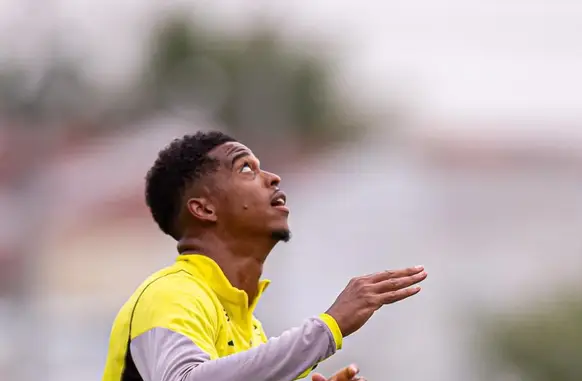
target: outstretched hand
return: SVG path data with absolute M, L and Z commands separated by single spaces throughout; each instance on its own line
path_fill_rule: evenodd
M 405 269 L 385 271 L 360 277 L 353 278 L 328 310 L 327 314 L 333 317 L 337 323 L 341 332 L 344 337 L 348 336 L 361 328 L 371 317 L 375 311 L 385 305 L 394 303 L 412 296 L 420 292 L 420 287 L 414 285 L 424 280 L 427 276 L 423 266 L 417 266 Z
M 335 374 L 329 378 L 324 377 L 322 374 L 316 373 L 312 375 L 312 381 L 365 381 L 365 379 L 357 376 L 359 370 L 356 365 L 351 365 L 342 369 Z

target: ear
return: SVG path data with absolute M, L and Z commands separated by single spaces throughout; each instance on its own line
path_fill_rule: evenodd
M 196 218 L 202 221 L 212 222 L 216 222 L 217 219 L 216 210 L 214 206 L 208 199 L 204 198 L 192 198 L 187 201 L 187 206 L 190 213 Z

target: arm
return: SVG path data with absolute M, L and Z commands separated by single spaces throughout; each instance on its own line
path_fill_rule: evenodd
M 342 334 L 334 318 L 326 314 L 306 320 L 301 326 L 291 329 L 259 346 L 246 351 L 220 358 L 220 354 L 215 345 L 219 337 L 220 325 L 219 313 L 206 292 L 202 289 L 193 288 L 191 282 L 182 281 L 178 278 L 172 278 L 172 283 L 162 280 L 142 294 L 141 298 L 136 304 L 130 326 L 130 339 L 129 349 L 132 360 L 144 381 L 283 381 L 291 381 L 320 361 L 332 355 L 342 345 Z
M 213 359 L 214 355 L 202 349 L 212 346 L 212 332 L 202 333 L 198 330 L 197 341 L 204 341 L 199 344 L 186 335 L 166 328 L 154 328 L 134 338 L 130 345 L 131 354 L 138 371 L 145 381 L 200 381 L 204 380 L 221 381 L 246 381 L 250 380 L 265 381 L 290 381 L 300 376 L 306 376 L 314 365 L 335 353 L 338 348 L 336 339 L 341 346 L 341 334 L 334 319 L 327 315 L 321 317 L 308 319 L 301 326 L 291 329 L 259 346 L 246 351 L 221 358 Z M 194 320 L 189 325 L 200 326 Z
M 318 365 L 322 361 L 333 355 L 336 351 L 341 349 L 343 340 L 343 336 L 339 327 L 335 319 L 331 316 L 327 314 L 321 314 L 319 317 L 326 325 L 333 337 L 334 349 L 330 354 L 317 362 L 311 367 L 306 369 L 303 373 L 295 379 L 302 379 L 308 376 Z

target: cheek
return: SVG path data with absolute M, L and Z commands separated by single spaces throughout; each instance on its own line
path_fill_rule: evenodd
M 256 211 L 262 207 L 260 207 L 261 203 L 254 197 L 255 196 L 251 194 L 249 195 L 241 195 L 239 203 L 239 208 L 243 210 L 246 213 L 252 213 Z
M 269 206 L 269 197 L 266 189 L 262 188 L 257 181 L 241 181 L 233 183 L 228 192 L 228 199 L 226 203 L 233 213 L 241 213 L 248 215 L 258 213 L 264 213 L 265 209 Z
M 252 198 L 252 194 L 250 194 L 239 187 L 240 188 L 232 189 L 228 194 L 228 195 L 221 200 L 221 208 L 224 213 L 231 215 L 239 215 L 243 213 L 245 214 L 250 212 L 255 209 L 254 203 Z
M 243 212 L 248 213 L 263 213 L 265 209 L 267 204 L 265 195 L 262 194 L 260 189 L 252 188 L 245 192 L 240 192 L 238 196 L 238 206 Z

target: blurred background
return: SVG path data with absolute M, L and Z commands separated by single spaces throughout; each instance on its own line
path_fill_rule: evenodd
M 419 297 L 383 309 L 357 334 L 347 339 L 343 350 L 320 367 L 326 374 L 355 361 L 369 381 L 582 381 L 582 27 L 582 2 L 563 0 L 458 0 L 378 1 L 322 0 L 270 1 L 0 0 L 0 381 L 100 381 L 112 322 L 120 306 L 146 276 L 175 260 L 175 243 L 156 229 L 143 200 L 144 176 L 159 150 L 176 137 L 199 130 L 221 129 L 253 147 L 266 169 L 281 173 L 292 211 L 293 241 L 275 248 L 264 275 L 274 280 L 257 313 L 271 337 L 328 308 L 351 277 L 384 269 L 423 264 L 430 274 Z

